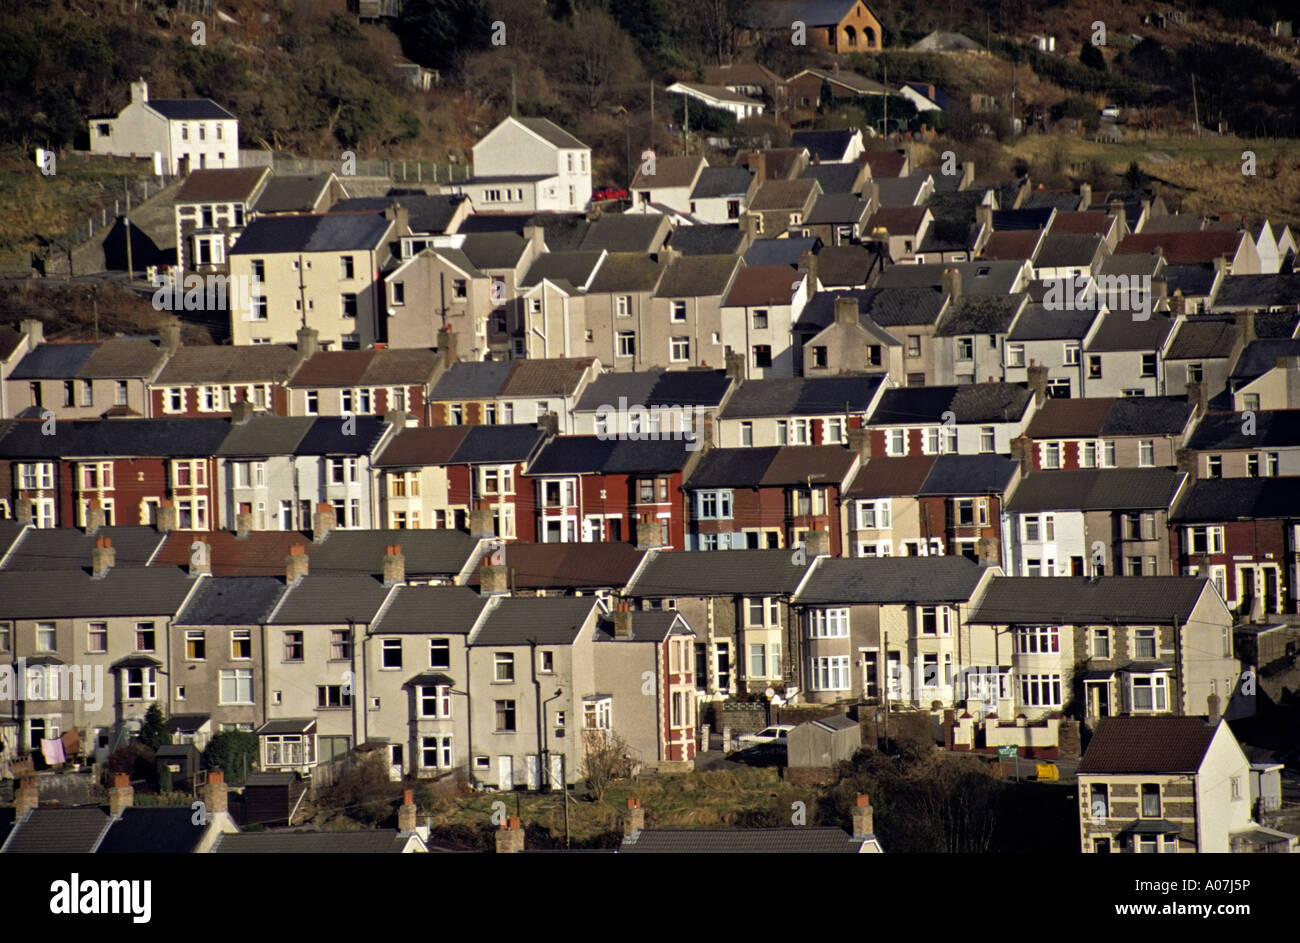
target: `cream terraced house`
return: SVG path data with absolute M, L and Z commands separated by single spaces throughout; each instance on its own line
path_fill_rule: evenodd
M 300 326 L 318 330 L 321 349 L 363 349 L 384 339 L 380 316 L 386 308 L 381 271 L 391 258 L 391 245 L 409 232 L 405 211 L 400 207 L 380 213 L 309 214 L 258 218 L 249 224 L 230 252 L 230 272 L 234 284 L 251 286 L 245 297 L 238 291 L 230 300 L 231 335 L 233 344 L 295 343 Z
M 239 130 L 237 118 L 210 99 L 149 99 L 148 82 L 141 78 L 130 84 L 131 102 L 116 116 L 94 116 L 88 120 L 91 154 L 130 157 L 150 157 L 160 153 L 164 172 L 170 175 L 184 174 L 203 168 L 239 168 Z
M 469 196 L 476 210 L 483 212 L 582 212 L 591 200 L 591 148 L 546 118 L 519 118 L 507 117 L 473 147 L 473 178 L 455 188 L 457 192 Z

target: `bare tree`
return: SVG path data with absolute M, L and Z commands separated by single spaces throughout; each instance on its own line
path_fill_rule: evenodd
M 611 783 L 618 779 L 630 777 L 632 762 L 628 745 L 623 738 L 611 730 L 586 730 L 584 734 L 584 748 L 583 765 L 589 791 L 595 800 L 600 801 Z

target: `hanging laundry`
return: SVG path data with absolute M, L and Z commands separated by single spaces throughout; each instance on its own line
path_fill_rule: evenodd
M 46 762 L 51 766 L 55 766 L 63 764 L 66 760 L 62 740 L 59 738 L 41 740 L 41 748 L 42 754 Z

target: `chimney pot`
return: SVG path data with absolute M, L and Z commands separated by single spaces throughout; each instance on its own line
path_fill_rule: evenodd
M 134 792 L 128 775 L 124 773 L 117 773 L 113 779 L 113 786 L 108 790 L 109 806 L 110 815 L 117 816 L 126 808 L 134 805 Z
M 312 521 L 313 539 L 316 543 L 323 541 L 331 530 L 337 528 L 337 515 L 333 506 L 325 502 L 321 502 L 316 505 L 316 510 Z
M 92 551 L 92 575 L 96 578 L 103 577 L 115 564 L 115 551 L 109 538 L 101 536 L 97 538 L 95 547 Z
M 405 582 L 405 559 L 400 545 L 393 545 L 386 548 L 386 553 L 382 563 L 383 571 L 383 581 L 385 586 L 391 586 Z
M 31 777 L 26 777 L 21 779 L 15 792 L 15 818 L 20 819 L 29 811 L 39 807 L 39 792 L 35 783 L 35 779 Z
M 286 571 L 286 583 L 293 585 L 309 573 L 309 558 L 303 545 L 298 544 L 291 547 L 285 559 Z
M 417 809 L 413 797 L 413 790 L 405 789 L 403 795 L 403 802 L 398 811 L 398 831 L 403 832 L 415 832 L 417 825 Z
M 155 525 L 158 532 L 163 533 L 169 533 L 176 530 L 177 521 L 175 505 L 170 498 L 164 498 L 156 510 Z

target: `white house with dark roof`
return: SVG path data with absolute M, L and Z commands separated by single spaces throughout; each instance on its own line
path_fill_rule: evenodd
M 93 117 L 89 120 L 90 148 L 92 154 L 131 157 L 150 157 L 160 153 L 164 172 L 171 175 L 186 174 L 197 168 L 239 168 L 239 137 L 238 118 L 210 99 L 149 99 L 148 82 L 141 78 L 131 84 L 131 102 L 116 116 Z
M 762 102 L 734 92 L 725 87 L 711 86 L 695 83 L 677 82 L 667 87 L 666 91 L 670 94 L 680 95 L 702 103 L 711 108 L 729 112 L 740 120 L 761 116 L 765 107 Z
M 579 212 L 585 209 L 591 199 L 591 148 L 546 118 L 521 118 L 509 116 L 473 147 L 473 178 L 455 188 L 469 197 L 479 212 Z

